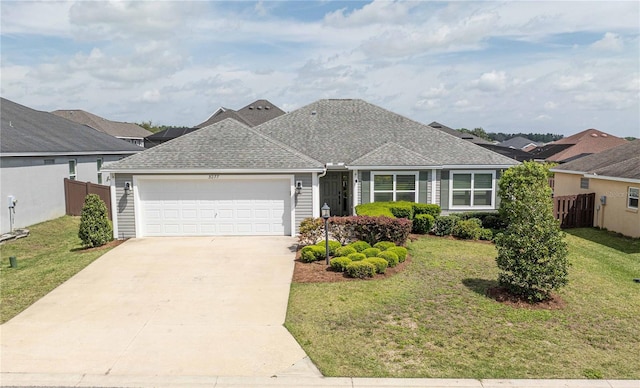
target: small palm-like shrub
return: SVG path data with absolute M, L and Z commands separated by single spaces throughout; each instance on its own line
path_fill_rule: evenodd
M 397 254 L 393 252 L 389 251 L 383 251 L 377 256 L 387 261 L 389 267 L 394 267 L 399 263 L 399 259 Z
M 364 279 L 365 278 L 374 276 L 376 272 L 376 268 L 375 265 L 369 262 L 361 261 L 356 261 L 358 262 L 353 262 L 347 265 L 346 269 L 346 273 L 351 277 Z
M 367 258 L 366 257 L 363 253 L 352 253 L 347 256 L 349 259 L 355 262 L 357 261 L 361 261 Z
M 350 246 L 344 246 L 337 249 L 336 248 L 335 254 L 336 256 L 340 256 L 344 257 L 347 256 L 352 253 L 357 253 L 357 250 L 354 248 Z
M 343 245 L 339 242 L 334 240 L 329 240 L 329 255 L 333 256 L 334 255 L 335 255 L 337 249 L 341 247 Z M 317 243 L 314 245 L 319 246 L 325 248 L 326 242 L 325 240 L 322 240 Z
M 380 249 L 382 251 L 384 251 L 389 248 L 396 246 L 396 244 L 392 242 L 388 241 L 381 241 L 374 244 L 374 246 L 372 247 Z
M 383 274 L 385 273 L 388 266 L 388 262 L 384 259 L 377 257 L 371 257 L 366 259 L 362 262 L 370 263 L 374 265 L 376 269 L 376 273 Z
M 364 250 L 360 253 L 362 253 L 367 257 L 376 257 L 381 251 L 380 249 L 376 248 L 369 248 Z
M 322 259 L 326 257 L 326 251 L 324 246 L 310 245 L 305 247 L 301 249 L 300 259 L 302 262 L 309 263 Z
M 349 264 L 353 261 L 347 257 L 337 257 L 330 260 L 330 266 L 334 271 L 339 272 L 344 272 Z
M 365 241 L 356 241 L 348 245 L 349 246 L 353 248 L 358 252 L 362 252 L 364 250 L 368 248 L 371 248 L 371 245 Z
M 403 247 L 399 247 L 395 246 L 397 247 L 392 247 L 386 250 L 385 252 L 391 252 L 395 253 L 398 257 L 400 263 L 404 262 L 406 259 L 408 252 L 409 251 L 405 248 Z
M 101 246 L 113 240 L 113 230 L 109 219 L 106 205 L 98 195 L 94 194 L 90 194 L 85 197 L 84 205 L 82 209 L 80 227 L 79 226 L 78 236 L 81 240 L 84 246 L 89 247 L 96 247 Z

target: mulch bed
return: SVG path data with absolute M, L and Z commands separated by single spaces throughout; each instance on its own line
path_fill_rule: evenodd
M 488 297 L 506 305 L 517 308 L 523 308 L 535 310 L 559 310 L 566 307 L 566 302 L 559 296 L 555 294 L 551 294 L 551 298 L 547 300 L 535 303 L 532 303 L 509 293 L 507 290 L 502 287 L 492 287 L 487 290 L 487 295 Z
M 330 266 L 326 265 L 324 260 L 308 263 L 304 263 L 300 261 L 300 249 L 296 255 L 293 278 L 293 282 L 298 283 L 318 283 L 331 282 L 354 281 L 363 281 L 363 279 L 352 278 L 347 276 L 346 273 L 338 272 L 333 271 Z M 409 255 L 406 260 L 395 267 L 387 269 L 385 274 L 376 274 L 375 277 L 364 280 L 374 280 L 388 278 L 404 270 L 411 260 Z

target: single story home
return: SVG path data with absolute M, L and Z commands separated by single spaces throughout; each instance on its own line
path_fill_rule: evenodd
M 64 178 L 101 184 L 103 176 L 101 170 L 103 163 L 117 160 L 141 151 L 142 148 L 116 138 L 112 136 L 47 112 L 34 110 L 1 97 L 0 102 L 0 182 L 0 197 L 3 205 L 0 214 L 1 234 L 11 231 L 11 218 L 16 229 L 62 216 L 65 212 Z M 13 200 L 17 201 L 15 207 L 10 205 Z
M 119 237 L 215 235 L 296 235 L 301 219 L 319 216 L 323 203 L 330 205 L 332 215 L 351 215 L 358 204 L 380 201 L 402 200 L 438 204 L 447 212 L 493 210 L 498 207 L 497 184 L 501 172 L 519 162 L 464 140 L 361 100 L 351 99 L 330 99 L 318 101 L 252 128 L 232 119 L 224 120 L 143 152 L 105 166 L 104 171 L 111 172 L 112 202 L 118 204 L 114 222 L 114 235 Z
M 640 214 L 639 209 L 640 187 L 640 140 L 635 140 L 598 153 L 583 157 L 556 167 L 551 170 L 555 176 L 554 196 L 562 196 L 591 193 L 596 194 L 593 225 L 623 234 L 631 237 L 640 238 Z

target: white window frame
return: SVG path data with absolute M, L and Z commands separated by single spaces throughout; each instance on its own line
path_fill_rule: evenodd
M 103 184 L 102 179 L 102 175 L 101 170 L 103 163 L 103 158 L 98 158 L 96 159 L 97 175 L 97 183 L 99 184 Z
M 71 163 L 73 162 L 73 173 L 70 168 L 69 170 L 69 179 L 72 180 L 77 180 L 77 159 L 69 159 L 68 162 L 68 166 L 71 167 Z
M 631 192 L 632 190 L 636 190 L 637 191 L 639 195 L 638 195 L 640 198 L 640 189 L 639 187 L 629 186 L 627 192 L 627 208 L 629 209 L 638 210 L 639 207 L 637 205 L 636 207 L 630 206 L 630 201 L 632 197 L 631 196 Z M 635 199 L 640 199 L 637 197 L 635 197 Z
M 414 182 L 415 187 L 414 192 L 414 198 L 413 202 L 418 202 L 419 194 L 419 171 L 372 171 L 371 174 L 370 202 L 375 202 L 374 200 L 376 191 L 375 189 L 375 175 L 393 175 L 393 186 L 392 190 L 377 191 L 378 193 L 387 192 L 392 192 L 392 200 L 396 202 L 396 195 L 398 191 L 396 189 L 396 175 L 413 175 L 415 178 Z M 402 190 L 398 192 L 407 193 L 412 191 Z
M 477 210 L 491 210 L 495 209 L 496 187 L 496 170 L 451 170 L 449 173 L 449 209 L 454 210 L 471 210 L 469 209 Z M 475 174 L 492 174 L 491 201 L 491 205 L 474 206 L 473 202 L 474 200 L 474 190 Z M 453 177 L 457 174 L 471 174 L 471 189 L 456 189 L 455 191 L 464 191 L 471 190 L 470 206 L 459 206 L 461 205 L 453 206 L 453 196 L 454 190 L 453 185 Z M 488 189 L 477 189 L 477 191 L 484 191 Z
M 589 178 L 581 177 L 580 180 L 580 189 L 588 190 L 589 188 L 590 183 L 590 179 Z

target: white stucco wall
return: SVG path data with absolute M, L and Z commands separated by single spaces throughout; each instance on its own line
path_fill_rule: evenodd
M 69 170 L 68 163 L 69 159 L 77 159 L 77 175 L 76 180 L 97 183 L 98 179 L 97 165 L 96 160 L 101 157 L 104 162 L 119 160 L 123 155 L 90 155 L 88 156 L 61 156 L 39 157 L 2 157 L 0 161 L 0 233 L 10 232 L 10 223 L 8 201 L 8 196 L 13 195 L 18 201 L 15 211 L 14 228 L 24 227 L 65 215 L 64 178 L 69 178 Z M 44 159 L 54 159 L 54 165 L 44 165 Z M 105 178 L 109 174 L 105 174 L 102 184 L 109 185 Z

